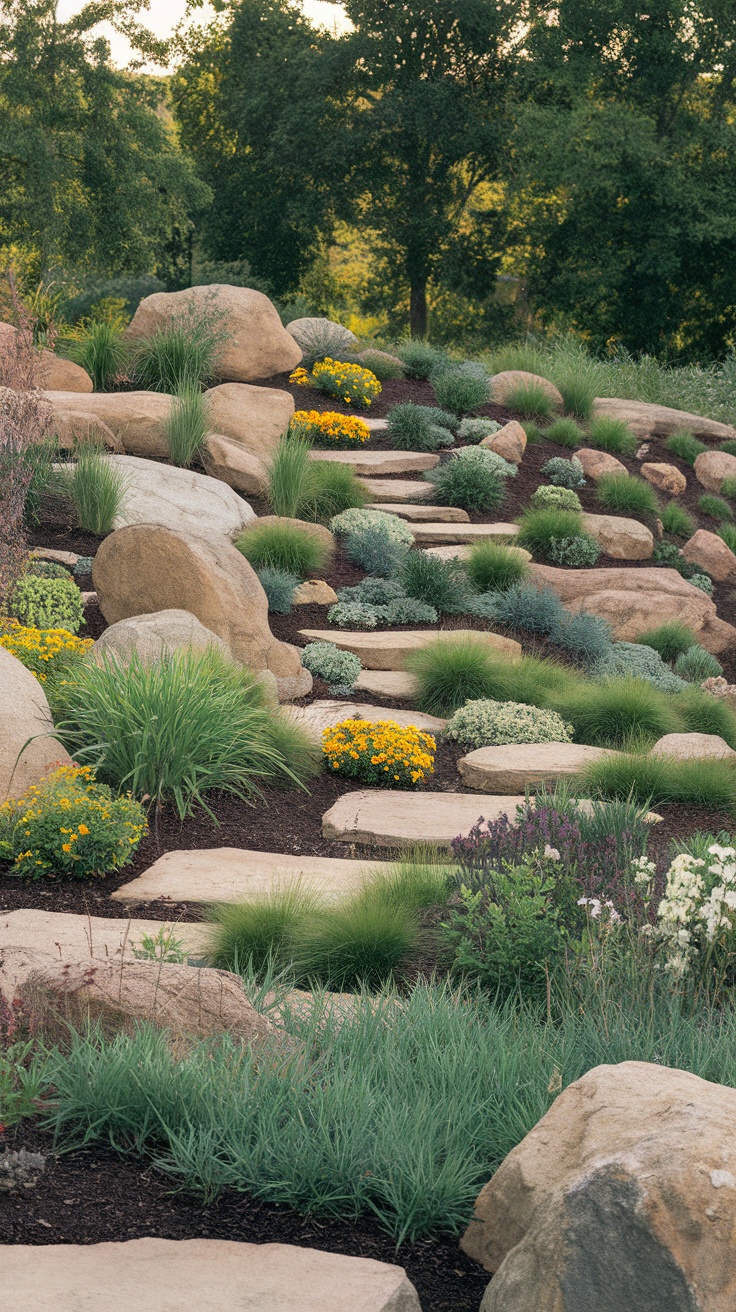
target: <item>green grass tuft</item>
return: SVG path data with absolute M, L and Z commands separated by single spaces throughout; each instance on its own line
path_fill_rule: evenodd
M 598 482 L 596 490 L 598 500 L 603 508 L 620 514 L 649 515 L 654 516 L 659 513 L 659 501 L 651 485 L 642 479 L 624 474 L 612 473 L 603 476 Z
M 295 523 L 263 523 L 257 519 L 240 534 L 235 543 L 236 547 L 255 569 L 268 568 L 277 569 L 303 578 L 314 577 L 325 568 L 330 555 L 329 549 L 317 534 Z
M 596 418 L 591 422 L 588 439 L 591 446 L 604 450 L 610 453 L 628 455 L 633 454 L 638 444 L 638 439 L 625 422 L 608 416 L 603 415 Z
M 726 522 L 733 521 L 734 518 L 732 509 L 726 500 L 718 496 L 710 494 L 704 494 L 699 497 L 697 504 L 700 512 L 720 522 Z
M 519 533 L 516 540 L 519 545 L 531 551 L 534 557 L 544 560 L 548 557 L 551 545 L 557 540 L 579 536 L 583 531 L 583 522 L 580 513 L 570 510 L 560 510 L 552 508 L 544 510 L 528 510 L 519 519 Z
M 183 385 L 172 400 L 171 409 L 164 425 L 171 463 L 180 467 L 190 467 L 201 452 L 209 429 L 203 395 L 198 385 Z
M 676 803 L 706 807 L 710 810 L 733 811 L 736 807 L 736 772 L 729 762 L 717 760 L 684 760 L 637 754 L 623 754 L 592 763 L 583 773 L 582 782 L 585 789 L 597 796 L 631 800 L 653 806 Z
M 111 533 L 116 518 L 121 509 L 129 481 L 127 474 L 99 444 L 85 443 L 76 448 L 73 467 L 59 469 L 57 480 L 63 492 L 71 497 L 79 525 L 83 530 L 98 535 Z
M 667 451 L 678 457 L 686 463 L 693 466 L 698 455 L 710 449 L 707 445 L 699 441 L 690 432 L 681 432 L 672 435 L 665 443 Z
M 670 664 L 697 642 L 697 637 L 693 630 L 678 621 L 669 621 L 654 629 L 641 634 L 635 641 L 640 645 L 646 645 L 657 651 L 664 661 Z
M 671 697 L 657 690 L 649 683 L 634 679 L 620 678 L 601 683 L 588 683 L 581 680 L 556 693 L 550 700 L 551 707 L 558 711 L 566 722 L 573 723 L 575 742 L 613 748 L 624 748 L 634 741 L 654 741 L 668 733 L 680 730 L 683 723 Z
M 688 538 L 696 531 L 697 525 L 692 516 L 675 501 L 670 501 L 659 514 L 665 532 L 677 537 Z
M 521 552 L 513 548 L 489 541 L 479 541 L 472 546 L 469 554 L 465 561 L 465 566 L 470 583 L 478 592 L 497 591 L 505 591 L 513 585 L 524 581 L 530 573 L 528 564 Z
M 505 397 L 504 406 L 525 418 L 536 420 L 548 419 L 555 413 L 555 405 L 542 384 L 531 380 L 520 382 L 508 391 Z
M 563 417 L 555 420 L 543 433 L 544 438 L 568 449 L 575 449 L 581 447 L 585 440 L 585 433 L 572 418 Z

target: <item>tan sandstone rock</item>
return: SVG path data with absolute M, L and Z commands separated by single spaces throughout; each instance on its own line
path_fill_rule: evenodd
M 155 293 L 142 300 L 125 332 L 125 337 L 133 342 L 151 336 L 155 331 L 168 327 L 173 319 L 186 318 L 190 312 L 219 316 L 218 325 L 228 334 L 219 351 L 216 369 L 218 377 L 226 381 L 248 382 L 292 370 L 301 360 L 301 350 L 282 324 L 277 311 L 267 296 L 253 289 L 237 287 L 227 284 L 212 284 L 170 293 Z
M 433 643 L 439 639 L 451 641 L 469 639 L 477 640 L 512 659 L 517 659 L 521 654 L 521 645 L 514 640 L 487 631 L 475 630 L 466 631 L 462 630 L 368 631 L 348 631 L 336 629 L 323 630 L 305 629 L 299 631 L 299 636 L 309 642 L 319 641 L 330 642 L 342 650 L 351 651 L 359 657 L 365 669 L 389 671 L 403 670 L 407 656 Z
M 52 429 L 58 439 L 60 448 L 66 450 L 72 450 L 81 443 L 91 443 L 104 445 L 110 451 L 123 452 L 122 443 L 112 430 L 98 415 L 73 409 L 65 410 L 55 409 L 53 418 Z
M 399 503 L 406 502 L 425 502 L 431 500 L 435 490 L 432 484 L 417 480 L 397 479 L 374 479 L 362 478 L 361 481 L 371 495 L 372 500 L 379 502 Z
M 610 474 L 629 474 L 626 466 L 614 456 L 604 451 L 592 448 L 581 448 L 573 453 L 582 466 L 585 477 L 597 483 L 601 478 Z
M 578 1312 L 596 1309 L 624 1312 L 647 1308 L 671 1312 L 731 1312 L 736 1304 L 736 1158 L 733 1143 L 736 1126 L 736 1090 L 660 1065 L 632 1061 L 595 1067 L 566 1089 L 530 1133 L 510 1153 L 477 1198 L 475 1215 L 460 1244 L 467 1254 L 495 1273 L 481 1304 L 481 1312 Z
M 724 478 L 736 479 L 736 457 L 726 452 L 718 450 L 713 450 L 705 452 L 701 452 L 696 458 L 694 468 L 697 481 L 710 492 L 719 494 Z
M 483 438 L 479 445 L 493 451 L 508 461 L 516 465 L 520 464 L 526 449 L 527 441 L 526 433 L 522 425 L 516 421 L 510 421 L 498 431 Z
M 128 455 L 111 455 L 110 462 L 121 472 L 124 480 L 124 490 L 119 510 L 114 522 L 115 529 L 135 524 L 156 524 L 206 536 L 221 534 L 232 539 L 255 520 L 255 514 L 249 504 L 226 484 L 196 471 Z
M 439 463 L 439 456 L 435 453 L 384 450 L 338 451 L 314 449 L 310 453 L 311 459 L 351 465 L 357 475 L 378 476 L 419 472 L 433 468 Z M 431 486 L 430 494 L 434 493 Z
M 91 393 L 93 388 L 92 380 L 83 368 L 69 360 L 63 358 L 46 349 L 37 349 L 34 367 L 34 382 L 37 387 L 67 392 Z M 0 326 L 0 354 L 5 355 L 14 353 L 17 330 L 13 325 L 2 322 Z
M 382 671 L 367 669 L 361 671 L 353 686 L 353 691 L 391 699 L 412 701 L 416 698 L 418 689 L 416 676 L 404 671 Z
M 146 457 L 165 457 L 169 454 L 165 425 L 170 413 L 172 399 L 168 394 L 143 391 L 70 395 L 64 391 L 48 390 L 45 395 L 52 407 L 56 424 L 72 426 L 83 416 L 87 416 L 92 426 L 98 422 L 108 429 L 126 453 Z
M 669 620 L 678 620 L 699 634 L 699 640 L 704 641 L 700 631 L 716 617 L 715 604 L 707 595 L 684 579 L 673 569 L 655 567 L 625 568 L 561 569 L 534 563 L 530 568 L 533 581 L 539 586 L 552 588 L 566 607 L 575 612 L 585 610 L 601 616 L 611 622 L 615 639 L 632 642 L 641 634 Z
M 530 384 L 535 384 L 541 387 L 545 394 L 556 408 L 560 410 L 564 408 L 563 397 L 557 388 L 547 379 L 529 372 L 520 370 L 507 370 L 494 375 L 492 379 L 492 398 L 494 402 L 501 404 L 506 403 L 510 394 L 520 386 Z
M 687 485 L 686 477 L 674 466 L 667 463 L 658 463 L 644 462 L 641 466 L 641 476 L 656 488 L 672 496 L 680 496 L 685 492 Z
M 456 836 L 468 834 L 481 817 L 490 822 L 505 814 L 513 823 L 517 808 L 524 803 L 524 795 L 496 797 L 480 797 L 476 794 L 462 793 L 376 789 L 344 793 L 323 817 L 322 832 L 326 839 L 378 847 L 401 847 L 425 843 L 448 847 Z
M 287 429 L 294 412 L 294 402 L 290 394 L 277 388 L 257 387 L 239 383 L 224 383 L 208 390 L 204 395 L 204 403 L 209 427 L 212 432 L 238 444 L 262 462 L 266 471 L 273 456 L 279 439 Z
M 245 449 L 240 443 L 216 434 L 208 434 L 202 450 L 202 461 L 207 474 L 224 482 L 238 492 L 250 496 L 264 497 L 268 491 L 268 473 L 265 461 Z
M 557 743 L 512 744 L 479 748 L 472 751 L 458 761 L 458 770 L 466 787 L 490 793 L 510 794 L 546 782 L 554 782 L 576 776 L 591 762 L 615 754 L 608 749 L 561 742 Z
M 736 428 L 698 415 L 661 405 L 619 398 L 597 398 L 593 405 L 593 416 L 598 417 L 604 415 L 624 421 L 640 440 L 660 436 L 665 437 L 681 431 L 691 432 L 696 438 L 726 440 L 736 438 Z
M 403 504 L 399 502 L 372 502 L 369 509 L 392 514 L 411 523 L 470 523 L 470 517 L 466 511 L 455 507 L 442 507 L 430 505 L 410 504 Z
M 275 639 L 268 628 L 268 600 L 253 569 L 241 554 L 223 537 L 204 538 L 156 525 L 135 525 L 112 532 L 101 545 L 94 560 L 93 579 L 103 614 L 110 625 L 130 616 L 171 609 L 188 610 L 226 643 L 233 657 L 255 671 L 270 670 L 276 677 L 282 700 L 304 695 L 311 689 L 311 674 L 302 668 L 298 649 Z
M 292 601 L 294 605 L 316 605 L 329 606 L 336 603 L 338 599 L 336 591 L 323 580 L 314 580 L 303 581 L 295 590 Z
M 593 536 L 605 554 L 615 559 L 630 560 L 638 560 L 651 558 L 654 546 L 654 540 L 652 532 L 638 520 L 619 516 L 591 514 L 585 513 L 582 518 L 585 530 Z
M 736 578 L 736 556 L 719 535 L 700 528 L 683 546 L 682 555 L 685 560 L 702 568 L 717 582 Z
M 415 524 L 412 529 L 415 543 L 437 545 L 471 544 L 477 541 L 493 541 L 503 544 L 513 544 L 519 532 L 519 525 L 508 523 L 457 523 L 432 522 Z
M 732 750 L 723 738 L 718 735 L 702 733 L 671 733 L 660 738 L 651 749 L 650 755 L 673 757 L 680 760 L 701 759 L 723 759 L 736 757 L 736 752 Z
M 183 609 L 168 609 L 159 612 L 128 617 L 110 625 L 95 643 L 91 655 L 97 662 L 109 655 L 122 664 L 127 664 L 135 654 L 142 663 L 152 662 L 164 655 L 181 649 L 200 651 L 213 647 L 228 655 L 228 649 L 223 640 L 204 627 L 194 615 Z
M 4 648 L 0 646 L 0 804 L 8 798 L 22 797 L 28 787 L 37 783 L 57 766 L 72 763 L 66 749 L 52 736 L 54 727 L 47 699 L 42 685 L 18 659 Z

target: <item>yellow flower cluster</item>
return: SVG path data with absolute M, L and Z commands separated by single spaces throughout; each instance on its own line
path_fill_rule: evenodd
M 74 636 L 66 629 L 44 629 L 22 626 L 14 619 L 0 621 L 0 646 L 6 648 L 28 668 L 40 682 L 46 682 L 48 669 L 51 664 L 60 665 L 72 658 L 83 656 L 93 645 L 93 639 L 81 639 Z
M 349 416 L 334 412 L 305 411 L 301 410 L 294 413 L 292 423 L 304 430 L 308 437 L 319 445 L 331 447 L 353 447 L 357 444 L 367 442 L 370 437 L 370 430 L 365 421 L 356 416 Z
M 311 386 L 313 381 L 312 377 L 304 367 L 299 366 L 289 375 L 289 382 L 296 385 L 305 386 Z
M 374 398 L 381 393 L 382 387 L 377 377 L 369 370 L 358 365 L 338 362 L 328 357 L 314 365 L 312 375 L 315 385 L 320 390 L 341 400 L 345 403 L 368 408 Z
M 347 777 L 371 784 L 393 787 L 412 787 L 422 782 L 434 769 L 435 738 L 413 726 L 402 728 L 395 722 L 388 720 L 374 723 L 366 720 L 348 719 L 327 729 L 323 732 L 323 749 L 329 768 Z

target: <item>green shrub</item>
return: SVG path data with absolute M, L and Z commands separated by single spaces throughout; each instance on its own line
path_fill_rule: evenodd
M 601 680 L 608 680 L 618 678 L 630 678 L 646 681 L 662 692 L 680 692 L 683 688 L 683 682 L 664 662 L 658 652 L 651 647 L 627 642 L 616 642 L 598 659 L 590 672 L 592 677 Z
M 439 406 L 457 415 L 467 414 L 489 403 L 492 396 L 492 387 L 491 380 L 481 366 L 470 360 L 458 365 L 449 365 L 433 372 L 430 379 Z
M 25 572 L 35 577 L 50 579 L 70 579 L 70 572 L 68 568 L 63 565 L 56 562 L 32 557 L 28 563 Z
M 306 918 L 299 925 L 295 947 L 295 972 L 298 979 L 311 985 L 339 991 L 363 987 L 374 990 L 390 982 L 394 974 L 416 949 L 419 936 L 418 917 L 413 909 L 400 903 L 385 900 L 382 892 L 376 893 L 368 888 L 359 893 L 342 899 L 331 906 L 328 912 Z
M 17 583 L 11 596 L 11 613 L 25 626 L 43 629 L 64 629 L 73 634 L 77 634 L 84 620 L 84 609 L 80 590 L 70 577 L 47 579 L 25 573 Z
M 555 374 L 555 383 L 562 395 L 566 413 L 587 421 L 591 419 L 593 405 L 596 395 L 595 379 L 585 372 L 572 369 Z
M 93 319 L 80 324 L 74 339 L 68 346 L 68 353 L 71 359 L 85 369 L 92 380 L 94 392 L 102 392 L 111 389 L 117 375 L 123 371 L 130 351 L 124 340 L 120 323 L 106 319 Z
M 583 445 L 585 438 L 584 432 L 573 419 L 564 417 L 557 419 L 545 429 L 543 434 L 544 438 L 556 444 L 573 450 Z
M 649 646 L 659 653 L 663 661 L 671 664 L 697 642 L 696 636 L 692 629 L 678 621 L 669 621 L 654 629 L 641 634 L 636 641 L 639 644 Z
M 711 810 L 734 810 L 736 806 L 736 773 L 728 761 L 702 759 L 676 760 L 656 756 L 624 754 L 595 761 L 583 772 L 584 787 L 600 797 L 625 798 L 655 807 L 669 803 L 704 806 Z
M 438 505 L 455 506 L 472 512 L 489 512 L 496 509 L 503 500 L 505 492 L 503 476 L 490 463 L 464 459 L 464 455 L 491 454 L 478 447 L 468 447 L 426 474 L 425 478 L 435 485 L 434 499 Z
M 71 499 L 79 525 L 84 530 L 101 536 L 111 532 L 122 506 L 129 481 L 127 474 L 100 446 L 93 443 L 86 443 L 77 447 L 74 464 L 59 471 L 60 486 Z
M 504 403 L 507 408 L 524 417 L 539 420 L 549 419 L 555 410 L 555 405 L 542 384 L 532 380 L 519 382 L 507 391 Z
M 406 596 L 389 602 L 383 609 L 383 622 L 388 625 L 409 625 L 436 624 L 438 620 L 438 612 L 433 605 L 412 597 Z
M 571 510 L 578 513 L 582 512 L 582 506 L 579 498 L 574 490 L 550 484 L 537 487 L 530 499 L 530 507 L 535 510 L 544 509 L 554 509 Z
M 532 552 L 533 556 L 544 560 L 549 559 L 551 546 L 554 541 L 579 536 L 582 532 L 582 520 L 580 514 L 573 511 L 552 508 L 540 510 L 527 510 L 519 520 L 519 533 L 516 540 L 519 546 L 525 547 Z
M 625 422 L 608 416 L 600 416 L 591 421 L 588 439 L 591 445 L 611 453 L 628 455 L 633 453 L 637 446 L 637 438 Z
M 458 439 L 472 443 L 481 443 L 484 438 L 500 431 L 503 426 L 499 422 L 486 418 L 477 417 L 473 418 L 466 417 L 461 420 L 457 430 Z
M 736 498 L 736 477 L 730 476 L 731 477 L 726 477 L 722 480 L 720 490 L 722 496 L 733 499 Z
M 728 440 L 721 443 L 718 449 L 728 454 L 736 455 L 736 440 Z M 710 447 L 705 449 L 711 449 Z
M 716 735 L 724 739 L 730 747 L 736 749 L 736 714 L 725 699 L 716 697 L 698 687 L 690 685 L 677 695 L 675 702 L 676 710 L 681 717 L 683 726 L 686 731 Z
M 561 567 L 574 568 L 587 568 L 595 565 L 601 553 L 601 548 L 597 541 L 591 534 L 583 532 L 572 536 L 553 540 L 550 544 L 548 555 L 548 559 L 551 564 Z
M 668 438 L 665 444 L 667 451 L 683 460 L 687 464 L 693 466 L 698 455 L 710 449 L 707 445 L 695 439 L 690 432 L 679 432 Z
M 522 426 L 526 435 L 528 445 L 532 445 L 542 440 L 546 437 L 546 431 L 541 428 L 539 424 L 532 420 L 526 420 L 522 422 Z
M 674 666 L 674 673 L 689 682 L 700 683 L 708 678 L 722 676 L 723 668 L 717 658 L 696 643 L 678 656 Z
M 656 739 L 680 728 L 681 720 L 671 699 L 646 682 L 631 678 L 621 678 L 599 683 L 578 682 L 556 693 L 550 702 L 566 722 L 572 723 L 576 742 L 607 747 L 624 747 L 635 739 Z
M 373 526 L 378 527 L 388 537 L 409 547 L 413 544 L 414 538 L 412 531 L 408 524 L 397 515 L 367 508 L 349 508 L 333 517 L 330 522 L 330 530 L 337 535 L 346 535 Z
M 239 973 L 253 972 L 261 976 L 274 966 L 282 969 L 293 962 L 295 936 L 299 925 L 307 916 L 325 911 L 324 904 L 316 894 L 299 883 L 258 896 L 247 902 L 216 905 L 209 909 L 208 917 L 212 927 L 206 955 L 215 967 Z
M 572 727 L 566 724 L 556 712 L 531 706 L 524 703 L 500 702 L 489 699 L 468 701 L 453 714 L 445 729 L 446 737 L 474 748 L 497 745 L 552 742 L 570 742 L 572 735 Z
M 446 366 L 449 362 L 446 352 L 440 348 L 421 340 L 408 340 L 400 343 L 396 348 L 396 354 L 403 361 L 405 373 L 408 378 L 426 380 L 434 373 Z
M 659 513 L 659 502 L 651 484 L 637 477 L 624 474 L 611 473 L 603 476 L 598 482 L 596 490 L 598 500 L 605 509 L 624 514 L 641 514 L 654 516 Z
M 256 518 L 240 535 L 234 545 L 257 571 L 265 567 L 286 572 L 302 578 L 314 577 L 324 569 L 330 556 L 329 549 L 317 534 L 295 523 L 262 523 Z
M 465 563 L 468 578 L 472 586 L 479 592 L 495 591 L 505 592 L 513 585 L 523 582 L 529 575 L 529 567 L 523 554 L 518 550 L 489 541 L 480 541 L 473 544 Z
M 697 587 L 709 596 L 712 596 L 714 586 L 713 581 L 708 575 L 696 573 L 689 576 L 689 581 L 692 585 Z
M 405 597 L 406 593 L 404 587 L 398 580 L 379 577 L 366 576 L 356 585 L 339 589 L 337 594 L 339 602 L 359 602 L 381 607 L 386 606 L 391 602 Z
M 340 601 L 329 608 L 327 615 L 327 622 L 346 629 L 371 630 L 377 627 L 379 620 L 385 621 L 385 609 L 372 604 L 363 602 L 344 602 Z
M 406 544 L 386 535 L 380 525 L 368 525 L 347 534 L 344 540 L 345 552 L 349 560 L 366 570 L 369 574 L 388 577 L 400 570 L 404 564 L 408 551 Z
M 392 446 L 399 450 L 423 451 L 434 452 L 441 446 L 451 445 L 453 441 L 452 429 L 456 423 L 454 415 L 438 409 L 409 402 L 403 402 L 391 407 L 387 417 L 387 424 Z
M 280 569 L 265 566 L 256 570 L 257 575 L 267 597 L 269 612 L 274 613 L 287 614 L 291 612 L 295 591 L 299 583 L 299 578 L 295 575 Z
M 719 536 L 726 544 L 732 552 L 736 553 L 736 525 L 728 524 L 722 524 L 717 531 Z
M 424 711 L 443 716 L 450 715 L 468 700 L 493 697 L 495 687 L 494 680 L 497 664 L 488 646 L 481 638 L 475 639 L 468 638 L 454 639 L 449 636 L 438 640 L 407 657 L 406 667 L 417 679 L 417 705 Z
M 542 466 L 541 473 L 548 478 L 551 484 L 560 487 L 575 489 L 582 487 L 586 482 L 582 465 L 575 456 L 570 460 L 559 457 L 553 457 Z
M 198 804 L 207 808 L 206 794 L 220 790 L 244 798 L 256 791 L 262 779 L 291 784 L 304 780 L 316 767 L 319 752 L 302 730 L 275 711 L 258 677 L 212 649 L 203 652 L 179 651 L 146 666 L 136 656 L 124 667 L 108 656 L 102 663 L 79 666 L 55 691 L 54 713 L 59 737 L 69 751 L 94 764 L 101 779 L 115 787 L 130 789 L 136 797 L 150 796 L 157 803 L 172 803 L 182 819 Z
M 350 466 L 326 461 L 313 461 L 304 492 L 304 500 L 299 504 L 297 517 L 325 524 L 345 510 L 364 507 L 370 499 L 370 494 L 357 477 Z
M 214 301 L 210 307 L 197 307 L 192 302 L 186 310 L 171 317 L 169 323 L 158 328 L 148 337 L 135 342 L 132 369 L 135 385 L 142 390 L 164 392 L 175 396 L 184 388 L 209 385 L 216 378 L 219 357 L 230 334 L 224 326 L 224 316 Z
M 209 428 L 203 395 L 199 387 L 189 383 L 181 386 L 173 398 L 170 411 L 164 425 L 169 454 L 172 464 L 187 468 L 200 456 Z
M 467 577 L 458 561 L 446 561 L 421 551 L 413 551 L 408 554 L 401 570 L 400 581 L 408 596 L 432 606 L 440 613 L 449 614 L 462 612 L 468 596 Z
M 655 543 L 652 558 L 655 563 L 676 569 L 684 578 L 688 579 L 700 572 L 699 568 L 685 560 L 679 547 L 674 543 L 664 541 Z
M 710 494 L 706 494 L 699 497 L 697 504 L 700 511 L 707 516 L 721 522 L 733 520 L 733 512 L 727 501 L 721 497 Z
M 302 665 L 314 675 L 327 683 L 331 694 L 351 692 L 354 684 L 362 669 L 360 659 L 353 653 L 342 651 L 330 642 L 314 642 L 308 644 L 301 653 Z
M 692 516 L 681 506 L 675 501 L 671 501 L 659 512 L 664 531 L 678 537 L 688 538 L 696 531 L 697 525 Z

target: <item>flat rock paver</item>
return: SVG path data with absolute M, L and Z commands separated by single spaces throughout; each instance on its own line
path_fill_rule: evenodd
M 486 524 L 458 524 L 454 525 L 438 522 L 418 524 L 412 529 L 415 543 L 422 545 L 461 544 L 471 544 L 478 541 L 490 540 L 500 543 L 513 544 L 519 530 L 517 525 L 504 523 Z
M 428 453 L 384 450 L 380 451 L 345 451 L 311 450 L 310 457 L 316 460 L 325 460 L 350 465 L 358 475 L 377 476 L 419 472 L 433 468 L 439 463 L 439 455 Z
M 138 877 L 111 894 L 112 900 L 125 903 L 164 900 L 200 903 L 244 901 L 251 897 L 267 894 L 296 880 L 328 897 L 338 897 L 360 886 L 363 879 L 381 863 L 332 858 L 273 853 L 225 847 L 221 848 L 167 852 Z
M 467 559 L 470 553 L 471 545 L 456 544 L 422 548 L 425 554 L 447 561 L 457 559 Z M 532 554 L 525 549 L 514 545 L 513 550 L 527 562 L 532 561 Z
M 459 524 L 470 523 L 469 515 L 461 509 L 452 507 L 440 507 L 429 505 L 395 503 L 390 502 L 371 503 L 371 509 L 393 514 L 413 523 L 433 522 Z
M 103 1306 L 106 1312 L 176 1312 L 189 1307 L 201 1312 L 421 1312 L 418 1297 L 403 1268 L 371 1259 L 351 1257 L 288 1244 L 253 1244 L 211 1239 L 172 1240 L 148 1237 L 125 1241 L 83 1245 L 4 1245 L 3 1250 L 3 1292 L 7 1307 L 15 1312 L 90 1312 Z
M 465 786 L 485 792 L 504 794 L 575 776 L 592 762 L 616 754 L 609 749 L 559 742 L 561 743 L 515 744 L 486 747 L 474 750 L 458 761 L 458 770 Z
M 434 488 L 432 484 L 420 480 L 394 479 L 381 479 L 361 478 L 361 482 L 376 501 L 396 503 L 424 501 L 429 501 L 434 493 Z
M 447 720 L 416 711 L 394 709 L 347 701 L 323 699 L 314 701 L 305 707 L 284 707 L 285 713 L 309 732 L 320 738 L 323 731 L 349 718 L 361 719 L 372 722 L 391 721 L 403 728 L 413 726 L 431 734 L 439 734 L 445 728 Z
M 353 691 L 399 700 L 413 700 L 417 694 L 417 681 L 414 675 L 404 671 L 388 671 L 362 670 L 355 682 Z
M 481 798 L 476 794 L 449 792 L 415 792 L 408 790 L 373 789 L 346 793 L 323 815 L 322 830 L 324 838 L 376 847 L 398 847 L 426 843 L 448 847 L 456 836 L 468 834 L 481 817 L 492 821 L 506 814 L 512 822 L 516 816 L 516 808 L 524 802 L 524 795 Z
M 469 638 L 482 642 L 513 659 L 521 656 L 521 645 L 514 640 L 484 630 L 441 630 L 435 629 L 399 631 L 386 630 L 378 631 L 346 631 L 335 628 L 326 630 L 305 629 L 299 631 L 299 636 L 308 642 L 319 641 L 331 642 L 340 649 L 350 651 L 358 655 L 365 669 L 402 671 L 407 656 L 439 639 L 446 640 L 461 640 Z

